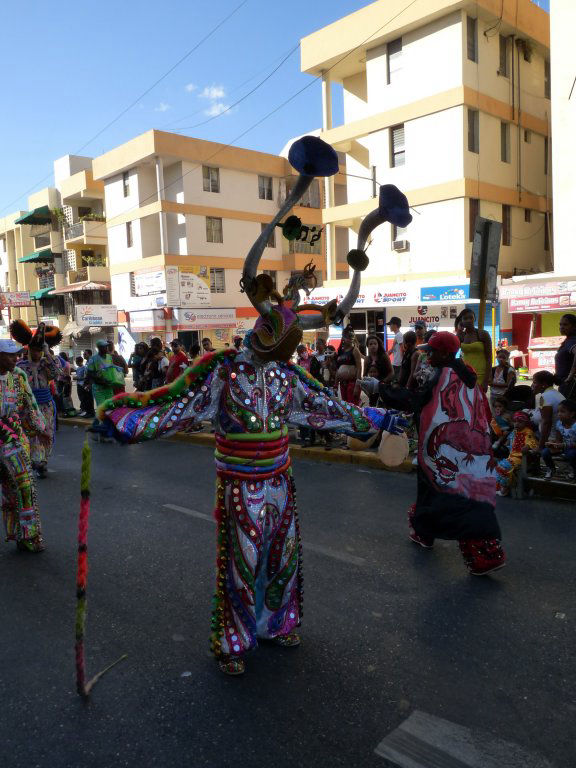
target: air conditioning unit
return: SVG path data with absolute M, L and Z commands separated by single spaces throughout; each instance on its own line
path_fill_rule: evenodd
M 409 241 L 405 240 L 395 240 L 392 244 L 392 250 L 399 252 L 407 251 L 410 249 L 410 245 Z

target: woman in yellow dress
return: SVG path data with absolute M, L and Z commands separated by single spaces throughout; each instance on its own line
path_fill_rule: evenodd
M 463 361 L 475 370 L 478 383 L 485 393 L 487 389 L 492 367 L 492 342 L 490 334 L 486 331 L 476 328 L 476 316 L 473 310 L 466 308 L 457 317 L 455 323 L 456 331 L 461 344 L 461 353 Z

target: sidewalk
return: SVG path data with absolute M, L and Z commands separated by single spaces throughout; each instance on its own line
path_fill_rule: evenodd
M 334 448 L 328 451 L 322 446 L 305 448 L 297 444 L 290 442 L 290 453 L 293 458 L 300 458 L 328 463 L 349 464 L 365 467 L 371 469 L 407 473 L 414 471 L 411 457 L 404 461 L 399 467 L 389 467 L 383 464 L 374 451 L 352 451 L 345 448 Z M 214 446 L 215 441 L 214 434 L 209 432 L 199 432 L 187 434 L 179 433 L 165 439 L 195 445 Z M 68 425 L 83 428 L 88 428 L 93 420 L 77 417 L 69 417 L 67 418 L 59 418 L 59 427 Z

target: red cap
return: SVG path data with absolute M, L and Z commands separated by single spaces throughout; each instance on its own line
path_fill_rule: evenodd
M 425 351 L 431 351 L 435 350 L 441 352 L 451 355 L 455 355 L 460 348 L 460 342 L 457 336 L 451 332 L 441 331 L 433 334 L 426 344 L 418 346 L 417 349 Z

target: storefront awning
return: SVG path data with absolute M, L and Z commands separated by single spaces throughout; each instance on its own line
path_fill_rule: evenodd
M 41 299 L 47 295 L 50 294 L 53 289 L 52 287 L 47 287 L 49 288 L 44 288 L 37 291 L 31 293 L 30 295 L 31 299 L 37 299 L 35 300 Z
M 42 206 L 31 211 L 15 220 L 15 224 L 28 224 L 33 225 L 50 223 L 52 219 L 52 214 L 48 206 Z
M 19 258 L 19 263 L 50 263 L 54 262 L 55 253 L 49 248 L 38 250 L 26 255 L 20 259 Z
M 57 295 L 81 291 L 108 291 L 111 287 L 110 283 L 102 283 L 91 281 L 82 281 L 80 282 L 72 283 L 64 287 L 53 290 L 51 294 Z

